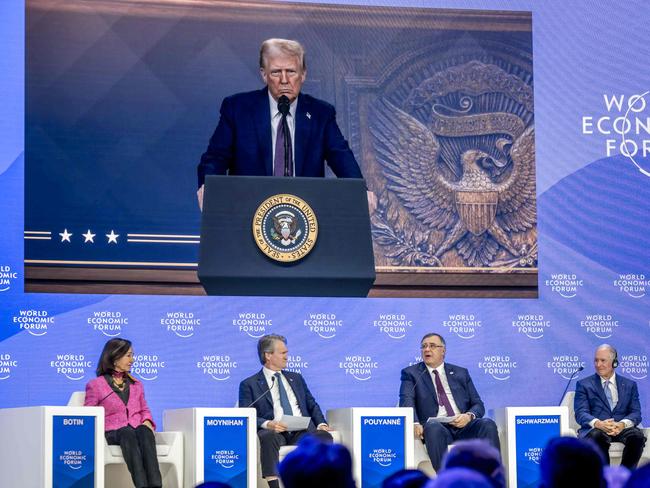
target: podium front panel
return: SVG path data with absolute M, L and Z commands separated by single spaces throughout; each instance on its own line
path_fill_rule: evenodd
M 218 481 L 228 484 L 233 488 L 248 488 L 247 478 L 248 470 L 248 449 L 247 434 L 249 426 L 249 417 L 242 417 L 204 416 L 203 421 L 203 480 Z
M 513 488 L 537 487 L 540 479 L 540 461 L 544 448 L 550 439 L 559 436 L 568 429 L 568 409 L 564 406 L 559 407 L 508 407 L 495 411 L 497 423 L 505 434 L 506 443 L 504 461 L 507 471 L 508 487 Z
M 328 410 L 327 417 L 331 426 L 341 434 L 343 444 L 350 449 L 352 455 L 354 476 L 357 484 L 360 488 L 381 488 L 383 481 L 392 474 L 402 469 L 414 467 L 413 412 L 412 408 L 389 407 L 385 408 L 365 407 Z
M 95 443 L 95 417 L 88 415 L 55 415 L 51 417 L 52 427 L 52 482 L 54 487 L 69 488 L 95 488 L 95 460 L 96 456 Z
M 104 488 L 104 409 L 99 407 L 38 406 L 32 407 L 0 409 L 0 430 L 5 447 L 0 458 L 0 487 L 61 488 Z
M 257 477 L 257 441 L 256 412 L 254 408 L 189 408 L 181 409 L 165 410 L 163 416 L 164 430 L 184 432 L 184 463 L 185 467 L 184 484 L 185 488 L 191 488 L 205 481 L 215 481 L 228 484 L 233 488 L 255 488 Z
M 381 488 L 384 479 L 396 472 L 406 468 L 405 444 L 406 430 L 406 419 L 404 415 L 398 416 L 361 416 L 360 422 L 361 454 L 361 479 L 363 488 Z

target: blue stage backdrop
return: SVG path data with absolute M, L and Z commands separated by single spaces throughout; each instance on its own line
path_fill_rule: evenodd
M 650 8 L 644 0 L 595 8 L 592 1 L 555 2 L 475 0 L 400 2 L 398 6 L 532 10 L 534 63 L 540 299 L 535 300 L 234 298 L 212 297 L 27 295 L 23 293 L 23 230 L 24 217 L 23 200 L 26 191 L 45 214 L 68 206 L 80 215 L 96 201 L 145 224 L 152 220 L 171 222 L 194 206 L 194 167 L 216 120 L 218 100 L 199 111 L 187 111 L 181 100 L 192 101 L 214 91 L 229 92 L 256 87 L 256 81 L 246 84 L 161 86 L 155 73 L 135 64 L 127 76 L 151 80 L 146 93 L 128 93 L 119 79 L 106 79 L 106 89 L 116 90 L 124 101 L 139 101 L 137 116 L 114 119 L 127 105 L 68 106 L 62 97 L 68 125 L 64 134 L 47 113 L 39 123 L 39 139 L 49 155 L 44 170 L 55 173 L 61 170 L 61 142 L 73 152 L 93 144 L 106 159 L 77 161 L 79 173 L 110 163 L 123 169 L 118 179 L 132 182 L 138 205 L 124 204 L 132 195 L 115 194 L 101 171 L 85 190 L 71 195 L 66 184 L 44 184 L 24 178 L 23 104 L 24 4 L 19 1 L 0 2 L 0 73 L 0 222 L 0 407 L 63 404 L 92 377 L 103 342 L 114 336 L 132 339 L 137 359 L 133 373 L 145 383 L 146 395 L 159 424 L 164 409 L 197 406 L 234 407 L 239 381 L 260 368 L 255 352 L 256 338 L 271 331 L 289 337 L 290 369 L 302 372 L 323 409 L 351 406 L 394 406 L 397 402 L 400 369 L 419 360 L 419 339 L 431 330 L 447 337 L 447 361 L 468 367 L 488 409 L 509 406 L 556 405 L 571 373 L 583 365 L 579 378 L 591 373 L 593 352 L 598 343 L 608 342 L 619 348 L 619 373 L 638 380 L 643 412 L 650 414 L 649 352 L 650 348 L 650 180 L 649 76 L 650 54 L 645 45 Z M 208 48 L 200 43 L 186 48 L 197 55 L 191 60 L 178 56 L 178 46 L 170 45 L 156 56 L 178 57 L 178 73 L 243 72 L 255 80 L 254 48 L 261 39 L 277 32 L 264 24 L 245 59 L 234 55 L 227 31 Z M 122 49 L 130 26 L 101 15 L 81 27 L 44 21 L 38 15 L 28 18 L 28 28 L 51 29 L 62 39 L 103 31 L 105 48 L 116 53 L 113 62 L 123 68 L 136 58 L 147 59 L 147 51 L 129 54 Z M 59 75 L 76 62 L 90 77 L 95 69 L 111 72 L 80 53 L 71 53 L 68 59 L 53 64 L 41 63 L 42 75 L 62 86 L 79 81 Z M 109 161 L 116 146 L 133 151 L 132 160 L 166 161 L 151 175 L 120 160 Z M 150 205 L 161 184 L 174 184 L 178 190 L 169 201 L 180 202 L 178 207 Z M 89 111 L 110 113 L 114 126 L 100 129 L 83 123 L 82 113 Z M 137 145 L 139 127 L 155 123 L 161 130 L 144 152 Z M 168 173 L 170 161 L 187 169 L 181 178 L 170 183 Z M 192 235 L 198 221 L 197 211 L 193 221 L 179 223 Z M 166 31 L 145 33 L 164 45 Z M 151 4 L 132 1 L 134 12 Z M 46 96 L 31 102 L 51 106 Z M 343 111 L 347 100 L 333 100 Z M 154 98 L 168 103 L 146 105 Z M 75 172 L 66 174 L 66 181 L 75 180 Z M 101 233 L 110 234 L 109 219 Z M 195 130 L 178 135 L 182 127 Z

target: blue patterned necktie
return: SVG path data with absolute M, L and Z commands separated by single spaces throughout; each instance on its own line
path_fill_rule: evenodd
M 610 410 L 614 411 L 613 410 L 615 406 L 610 386 L 610 382 L 611 381 L 607 380 L 604 384 L 604 390 L 605 396 L 609 404 Z
M 278 386 L 281 406 L 285 415 L 293 415 L 292 407 L 289 401 L 288 396 L 281 379 L 281 375 L 278 371 L 275 375 Z

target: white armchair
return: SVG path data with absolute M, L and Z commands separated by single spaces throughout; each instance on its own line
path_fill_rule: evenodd
M 562 400 L 561 405 L 563 406 L 567 406 L 569 411 L 569 425 L 570 431 L 565 434 L 576 437 L 580 426 L 575 419 L 574 404 L 575 391 L 568 391 Z M 622 456 L 624 445 L 623 443 L 616 442 L 612 442 L 609 451 L 610 460 L 611 464 L 620 464 Z M 650 462 L 650 440 L 650 428 L 645 428 L 640 423 L 638 426 L 642 431 L 646 438 L 646 444 L 639 464 L 642 465 Z
M 431 463 L 425 444 L 421 440 L 414 437 L 414 448 L 415 468 L 423 472 L 427 475 L 431 477 L 435 476 L 436 473 Z
M 157 455 L 163 481 L 163 486 L 171 488 L 183 488 L 184 459 L 183 454 L 183 436 L 181 432 L 155 432 Z M 105 472 L 106 486 L 134 487 L 124 460 L 120 446 L 114 445 L 108 445 L 105 441 Z M 84 406 L 85 391 L 77 391 L 72 393 L 67 406 Z

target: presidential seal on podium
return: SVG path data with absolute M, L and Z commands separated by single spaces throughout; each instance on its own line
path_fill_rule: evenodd
M 300 260 L 310 253 L 316 243 L 318 234 L 318 222 L 315 214 L 311 207 L 303 200 L 295 195 L 287 194 L 277 194 L 268 198 L 261 203 L 254 214 L 252 228 L 254 240 L 261 251 L 271 259 L 281 262 L 292 262 Z

